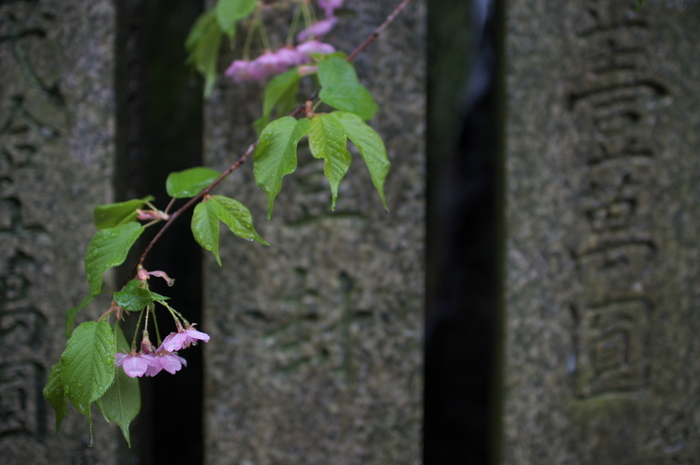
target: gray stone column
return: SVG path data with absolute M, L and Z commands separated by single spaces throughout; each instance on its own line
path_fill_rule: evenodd
M 0 204 L 0 450 L 3 464 L 114 463 L 112 457 L 117 431 L 103 426 L 96 410 L 96 447 L 88 448 L 89 432 L 86 420 L 73 409 L 63 423 L 60 436 L 54 433 L 54 413 L 41 395 L 50 366 L 58 360 L 65 344 L 64 311 L 80 302 L 87 290 L 81 257 L 94 230 L 91 223 L 92 206 L 112 200 L 111 178 L 114 147 L 113 39 L 114 23 L 113 5 L 108 1 L 44 1 L 20 0 L 0 4 Z
M 330 212 L 330 192 L 318 162 L 305 150 L 296 173 L 284 179 L 271 222 L 266 222 L 266 196 L 254 183 L 251 166 L 245 166 L 220 189 L 250 207 L 260 234 L 273 245 L 266 247 L 222 233 L 222 269 L 206 256 L 204 329 L 212 336 L 205 348 L 205 456 L 209 464 L 279 464 L 419 464 L 421 439 L 423 270 L 424 224 L 425 3 L 417 0 L 356 61 L 358 73 L 382 107 L 371 123 L 384 138 L 393 167 L 385 186 L 390 212 L 385 213 L 361 159 L 356 157 L 342 185 L 336 212 Z M 206 110 L 206 164 L 223 169 L 240 156 L 255 137 L 250 124 L 261 112 L 261 86 L 220 81 Z M 361 0 L 346 3 L 357 15 L 343 20 L 327 40 L 348 53 L 379 25 L 398 2 Z
M 700 19 L 697 2 L 646 0 L 640 12 L 635 12 L 636 1 L 507 1 L 505 53 L 505 160 L 506 174 L 505 349 L 502 464 L 696 464 L 700 456 L 700 348 L 697 342 L 700 329 L 700 191 L 700 76 L 697 65 Z

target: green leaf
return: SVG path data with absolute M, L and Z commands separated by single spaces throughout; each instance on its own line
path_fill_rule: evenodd
M 195 167 L 183 171 L 170 173 L 166 181 L 166 188 L 168 195 L 174 198 L 189 198 L 194 197 L 200 193 L 222 174 L 217 171 L 204 167 Z
M 114 422 L 119 426 L 127 442 L 131 447 L 130 438 L 129 425 L 139 412 L 141 405 L 139 382 L 137 378 L 131 378 L 122 370 L 116 370 L 115 378 L 114 382 L 103 396 L 96 401 L 98 407 L 107 421 L 111 423 Z M 130 347 L 118 325 L 115 327 L 116 345 L 117 348 Z
M 196 22 L 186 40 L 186 47 L 189 54 L 187 62 L 195 67 L 205 78 L 205 97 L 210 97 L 217 76 L 216 72 L 219 49 L 222 36 L 222 31 L 218 22 L 214 11 L 210 11 L 200 16 Z
M 214 10 L 221 30 L 232 38 L 235 34 L 235 25 L 237 21 L 246 17 L 254 10 L 257 2 L 256 0 L 219 0 L 216 5 Z
M 251 213 L 243 204 L 233 199 L 223 196 L 216 195 L 210 198 L 207 203 L 211 203 L 217 207 L 217 217 L 225 224 L 226 224 L 233 233 L 240 237 L 251 241 L 255 240 L 264 244 L 269 245 L 264 239 L 262 239 L 254 228 Z
M 378 108 L 377 104 L 366 87 L 361 84 L 354 69 L 351 64 L 338 57 L 332 57 L 319 63 L 318 68 L 318 77 L 322 87 L 319 96 L 320 100 L 339 110 L 348 111 L 356 114 L 366 121 L 374 116 Z
M 102 229 L 114 227 L 136 220 L 137 216 L 136 209 L 142 208 L 147 202 L 154 200 L 154 196 L 148 196 L 141 199 L 135 199 L 123 202 L 95 206 L 93 214 L 93 218 L 94 224 L 97 229 Z
M 338 121 L 330 114 L 317 114 L 311 120 L 309 136 L 309 145 L 312 155 L 316 158 L 324 159 L 324 173 L 329 181 L 332 194 L 332 209 L 335 209 L 338 193 L 339 184 L 347 172 L 351 163 L 351 156 L 347 148 L 347 135 Z
M 81 413 L 90 419 L 90 404 L 103 396 L 112 384 L 115 377 L 114 355 L 115 351 L 115 339 L 110 325 L 104 321 L 97 322 L 92 321 L 83 323 L 76 328 L 68 342 L 61 358 L 62 369 L 62 378 L 64 382 L 66 395 Z
M 117 227 L 102 229 L 95 234 L 89 243 L 85 258 L 85 269 L 90 287 L 89 297 L 97 296 L 102 291 L 102 278 L 104 273 L 111 268 L 122 264 L 126 258 L 130 248 L 139 237 L 143 231 L 143 227 L 134 221 Z
M 122 291 L 116 292 L 114 294 L 114 299 L 117 304 L 125 310 L 130 311 L 141 311 L 149 305 L 156 301 L 168 300 L 170 298 L 156 293 L 151 292 L 146 284 L 138 279 L 134 279 L 129 281 Z M 147 287 L 141 287 L 145 285 Z
M 258 146 L 254 154 L 254 175 L 256 182 L 266 193 L 268 197 L 268 220 L 271 216 L 274 200 L 281 189 L 283 177 L 295 171 L 297 164 L 296 152 L 298 142 L 309 133 L 310 124 L 308 119 L 297 120 L 289 115 L 278 119 L 268 124 L 262 132 Z
M 253 123 L 257 133 L 260 134 L 263 128 L 267 125 L 270 120 L 273 110 L 277 107 L 277 115 L 284 115 L 290 112 L 293 108 L 296 102 L 296 96 L 298 92 L 301 77 L 298 73 L 296 67 L 278 75 L 270 80 L 265 89 L 263 103 L 263 113 L 261 117 Z
M 217 205 L 205 199 L 195 207 L 191 224 L 191 228 L 196 241 L 205 249 L 213 253 L 218 263 L 221 267 L 221 262 L 219 254 L 219 230 L 218 207 Z
M 215 19 L 215 11 L 210 10 L 203 13 L 197 18 L 189 32 L 185 42 L 185 47 L 188 52 L 192 52 L 195 48 L 197 44 Z M 190 56 L 188 60 L 192 58 Z
M 312 56 L 318 57 L 318 62 L 324 61 L 335 57 L 342 59 L 345 62 L 348 55 L 344 52 L 339 50 L 329 54 L 312 54 Z
M 333 112 L 331 114 L 342 127 L 348 137 L 357 148 L 364 160 L 369 170 L 372 181 L 382 200 L 384 208 L 387 209 L 386 201 L 383 188 L 390 166 L 385 146 L 380 136 L 356 114 L 345 112 Z
M 59 359 L 59 362 L 52 366 L 47 383 L 43 390 L 43 395 L 45 399 L 53 408 L 55 412 L 56 422 L 56 432 L 58 432 L 63 419 L 67 414 L 67 401 L 62 374 L 63 370 L 62 362 Z

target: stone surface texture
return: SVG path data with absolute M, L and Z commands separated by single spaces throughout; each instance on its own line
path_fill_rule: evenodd
M 83 253 L 94 230 L 91 221 L 93 204 L 110 202 L 114 128 L 113 51 L 114 11 L 110 1 L 19 1 L 0 3 L 0 211 L 0 450 L 1 462 L 6 465 L 25 464 L 113 463 L 116 429 L 105 426 L 99 413 L 95 411 L 95 447 L 88 448 L 89 433 L 87 421 L 71 407 L 59 434 L 55 434 L 53 409 L 43 400 L 42 391 L 51 365 L 58 360 L 65 344 L 64 317 L 66 309 L 79 303 L 87 291 L 82 262 Z
M 636 1 L 512 1 L 507 4 L 505 52 L 505 141 L 506 235 L 503 396 L 502 463 L 512 465 L 561 464 L 700 464 L 700 349 L 697 335 L 700 330 L 700 191 L 700 70 L 696 62 L 700 28 L 700 5 L 696 2 L 646 0 L 640 11 L 635 11 Z
M 420 456 L 422 369 L 421 347 L 424 275 L 423 258 L 424 224 L 425 2 L 415 1 L 355 62 L 358 73 L 382 107 L 371 123 L 384 138 L 393 167 L 385 186 L 390 212 L 385 213 L 361 158 L 355 153 L 349 173 L 341 184 L 336 212 L 330 212 L 330 191 L 322 172 L 322 165 L 303 148 L 295 174 L 285 177 L 271 221 L 266 222 L 267 198 L 252 179 L 252 166 L 244 165 L 217 193 L 231 195 L 251 209 L 258 231 L 272 246 L 249 243 L 223 231 L 221 245 L 223 269 L 208 255 L 205 270 L 205 318 L 203 329 L 212 336 L 205 348 L 205 457 L 208 464 L 270 465 L 275 464 L 419 464 Z M 261 114 L 261 84 L 235 84 L 220 80 L 206 109 L 206 164 L 224 170 L 256 139 L 250 123 Z M 346 3 L 356 15 L 343 19 L 327 40 L 341 50 L 349 52 L 378 26 L 398 2 L 361 0 Z M 285 39 L 288 17 L 284 16 L 278 38 Z

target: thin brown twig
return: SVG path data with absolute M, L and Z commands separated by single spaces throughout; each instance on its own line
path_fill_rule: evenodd
M 382 32 L 400 13 L 412 0 L 402 0 L 400 4 L 395 8 L 380 26 L 376 28 L 374 32 L 367 37 L 363 42 L 350 53 L 346 59 L 346 61 L 350 62 L 372 42 L 379 36 Z
M 256 141 L 251 144 L 243 155 L 206 188 L 173 213 L 163 226 L 147 245 L 140 257 L 129 279 L 133 279 L 137 272 L 138 266 L 142 266 L 147 256 L 156 243 L 164 233 L 179 216 L 198 202 L 227 177 L 245 163 L 255 150 L 259 141 Z M 375 29 L 368 37 L 347 56 L 346 61 L 350 62 L 381 34 L 384 29 L 390 24 L 412 0 L 402 0 L 389 15 L 382 24 Z M 296 116 L 304 111 L 305 104 L 290 113 L 290 116 Z M 316 98 L 318 90 L 308 99 L 312 100 Z
M 251 156 L 258 144 L 258 140 L 250 145 L 246 152 L 232 165 L 207 187 L 196 196 L 192 198 L 184 205 L 174 212 L 150 242 L 138 260 L 137 265 L 143 265 L 148 254 L 155 244 L 175 220 L 184 212 L 190 208 L 199 201 L 213 189 L 217 185 L 243 164 Z M 132 276 L 136 275 L 133 272 Z

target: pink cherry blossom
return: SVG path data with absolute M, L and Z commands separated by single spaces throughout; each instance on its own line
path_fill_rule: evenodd
M 280 58 L 277 54 L 268 50 L 250 63 L 248 70 L 250 77 L 254 80 L 260 81 L 271 75 L 278 74 L 286 69 L 285 60 L 284 58 Z
M 305 41 L 310 38 L 319 37 L 325 35 L 331 31 L 338 21 L 338 18 L 334 17 L 329 17 L 329 18 L 319 21 L 315 23 L 298 33 L 296 37 L 297 41 L 301 42 Z
M 163 368 L 160 358 L 154 355 L 150 354 L 145 354 L 141 356 L 148 362 L 148 367 L 144 375 L 150 377 L 154 376 L 160 372 Z
M 207 343 L 210 339 L 208 334 L 198 331 L 194 329 L 195 324 L 192 324 L 185 329 L 176 333 L 171 333 L 164 339 L 160 349 L 170 352 L 175 352 L 182 349 L 196 344 L 199 339 Z
M 283 67 L 282 71 L 288 68 L 309 62 L 308 56 L 298 50 L 298 48 L 293 48 L 288 46 L 278 50 L 275 53 L 279 61 L 281 69 Z
M 318 6 L 323 10 L 327 18 L 333 16 L 335 10 L 342 7 L 344 0 L 317 0 Z
M 301 53 L 306 55 L 317 54 L 329 54 L 335 52 L 335 49 L 332 45 L 320 42 L 316 40 L 312 40 L 310 41 L 304 42 L 296 46 L 296 50 Z
M 253 80 L 250 75 L 249 71 L 250 61 L 244 60 L 235 60 L 229 67 L 224 74 L 235 82 L 240 83 L 249 80 Z
M 151 362 L 142 354 L 136 354 L 132 353 L 128 354 L 120 353 L 115 353 L 115 366 L 123 368 L 126 374 L 132 378 L 143 376 L 149 368 Z
M 187 366 L 187 363 L 185 359 L 176 355 L 172 353 L 166 352 L 162 352 L 157 354 L 154 358 L 158 359 L 161 368 L 169 373 L 174 374 L 182 368 L 182 366 Z
M 291 48 L 289 52 L 286 51 L 282 53 L 267 51 L 252 61 L 240 60 L 234 61 L 224 74 L 229 77 L 235 82 L 254 81 L 261 81 L 270 75 L 277 74 L 285 70 L 289 67 L 299 58 L 297 54 L 291 55 L 295 52 Z

